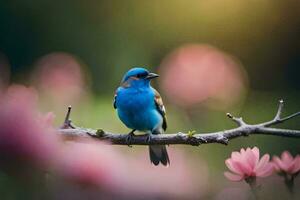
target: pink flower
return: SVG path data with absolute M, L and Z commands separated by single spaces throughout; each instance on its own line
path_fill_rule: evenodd
M 120 187 L 119 181 L 121 174 L 125 173 L 124 169 L 125 169 L 123 160 L 124 160 L 121 156 L 111 145 L 107 145 L 103 142 L 97 142 L 87 141 L 84 143 L 69 142 L 60 149 L 61 151 L 59 156 L 58 154 L 54 163 L 53 168 L 56 173 L 71 182 L 77 183 L 82 185 L 98 187 L 103 187 L 107 189 L 114 187 Z
M 183 108 L 189 108 L 197 105 L 201 103 L 208 107 L 215 109 L 222 109 L 235 104 L 241 100 L 247 87 L 247 77 L 245 72 L 239 61 L 235 59 L 230 55 L 214 47 L 203 44 L 187 44 L 176 49 L 164 58 L 160 66 L 160 75 L 161 73 L 160 85 L 169 99 L 170 101 Z
M 197 195 L 200 187 L 196 187 L 196 177 L 200 179 L 199 177 L 195 176 L 195 166 L 186 162 L 185 157 L 178 152 L 170 151 L 174 158 L 174 164 L 167 168 L 163 167 L 153 167 L 146 158 L 147 153 L 138 155 L 138 158 L 129 155 L 123 154 L 114 146 L 101 142 L 85 141 L 85 143 L 69 142 L 62 148 L 53 168 L 54 173 L 73 183 L 94 188 L 101 188 L 115 193 L 116 191 L 125 194 L 132 194 L 155 195 L 165 194 L 177 196 Z M 208 169 L 201 164 L 200 171 L 207 175 Z M 201 175 L 202 180 L 207 180 L 208 176 Z
M 167 168 L 162 166 L 156 167 L 152 166 L 149 162 L 147 155 L 148 152 L 145 150 L 137 156 L 126 156 L 125 161 L 127 165 L 126 172 L 123 179 L 123 187 L 128 187 L 123 189 L 130 193 L 137 192 L 134 190 L 137 190 L 144 194 L 152 195 L 156 196 L 162 194 L 167 194 L 171 197 L 176 197 L 176 199 L 188 199 L 202 194 L 208 189 L 209 170 L 207 165 L 204 160 L 193 161 L 189 161 L 183 153 L 182 151 L 179 151 L 174 148 L 169 147 L 168 149 L 169 153 L 172 158 L 172 164 Z
M 281 158 L 277 157 L 279 156 L 274 156 L 272 161 L 273 161 L 274 166 L 276 171 L 280 172 L 284 172 L 292 175 L 298 173 L 300 170 L 300 155 L 295 156 L 295 158 L 293 158 L 293 157 L 288 151 L 284 151 L 281 155 Z
M 247 148 L 246 151 L 243 147 L 239 152 L 232 152 L 231 157 L 225 161 L 226 166 L 234 173 L 229 172 L 225 172 L 224 174 L 229 180 L 234 181 L 239 181 L 244 180 L 251 177 L 266 177 L 272 174 L 273 170 L 273 165 L 269 161 L 270 157 L 269 154 L 265 154 L 260 160 L 259 157 L 259 149 L 256 147 L 252 148 L 254 149 Z
M 14 85 L 9 87 L 0 100 L 0 166 L 11 171 L 13 170 L 11 166 L 14 165 L 19 169 L 23 169 L 20 166 L 30 165 L 35 167 L 42 168 L 49 165 L 49 163 L 56 153 L 59 145 L 57 135 L 54 129 L 50 124 L 53 117 L 51 113 L 43 117 L 36 109 L 37 99 L 37 95 L 33 89 L 18 85 Z

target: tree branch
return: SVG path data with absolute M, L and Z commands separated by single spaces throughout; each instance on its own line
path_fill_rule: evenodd
M 283 118 L 281 117 L 284 104 L 283 100 L 280 100 L 277 112 L 274 118 L 271 120 L 263 123 L 250 125 L 243 121 L 243 119 L 235 117 L 229 113 L 227 113 L 228 118 L 235 122 L 238 126 L 237 128 L 209 133 L 184 133 L 180 132 L 171 134 L 153 135 L 150 141 L 148 140 L 146 135 L 138 136 L 133 136 L 129 144 L 128 144 L 127 140 L 127 134 L 111 133 L 106 131 L 100 130 L 96 130 L 84 128 L 77 127 L 71 124 L 70 116 L 71 108 L 69 105 L 64 123 L 59 131 L 64 138 L 70 140 L 78 138 L 93 138 L 105 141 L 109 141 L 113 144 L 126 145 L 154 145 L 182 144 L 186 144 L 196 146 L 203 144 L 214 143 L 218 143 L 227 145 L 230 140 L 238 137 L 245 136 L 254 135 L 252 134 L 270 135 L 286 137 L 300 138 L 300 130 L 295 130 L 275 128 L 269 128 L 270 126 L 282 123 L 295 117 L 300 115 L 300 111 Z

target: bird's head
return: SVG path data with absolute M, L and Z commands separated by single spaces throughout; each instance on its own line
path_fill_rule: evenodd
M 132 68 L 125 74 L 122 80 L 121 85 L 123 87 L 138 87 L 149 86 L 150 84 L 151 79 L 159 77 L 160 76 L 154 73 L 151 73 L 147 70 L 143 68 Z

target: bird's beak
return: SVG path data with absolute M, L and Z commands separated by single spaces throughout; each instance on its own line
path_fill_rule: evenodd
M 149 73 L 146 78 L 146 79 L 150 79 L 148 80 L 153 79 L 159 77 L 159 75 L 154 73 Z

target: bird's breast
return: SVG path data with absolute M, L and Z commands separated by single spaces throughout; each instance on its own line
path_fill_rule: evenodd
M 154 92 L 147 90 L 132 90 L 126 89 L 126 90 L 119 92 L 117 98 L 117 109 L 118 115 L 122 122 L 128 127 L 133 129 L 142 130 L 152 130 L 158 124 L 162 122 L 162 118 L 158 111 L 156 110 L 156 106 L 154 100 Z
M 131 111 L 147 109 L 149 107 L 154 106 L 154 93 L 150 91 L 146 90 L 136 90 L 126 89 L 120 92 L 119 91 L 117 102 L 117 107 L 123 110 L 133 110 Z

